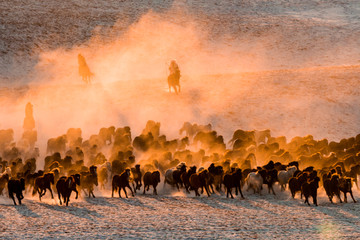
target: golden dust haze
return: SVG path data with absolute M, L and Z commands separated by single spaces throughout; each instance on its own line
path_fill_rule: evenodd
M 262 72 L 255 74 L 244 72 L 253 72 L 271 69 L 270 62 L 275 57 L 288 61 L 284 55 L 270 56 L 267 47 L 270 42 L 281 40 L 281 35 L 268 33 L 263 37 L 243 44 L 232 39 L 231 35 L 225 35 L 214 41 L 208 33 L 209 23 L 196 21 L 182 9 L 173 8 L 166 13 L 148 12 L 124 32 L 118 33 L 117 28 L 121 19 L 111 28 L 95 28 L 91 39 L 78 46 L 45 51 L 40 54 L 38 63 L 34 70 L 33 78 L 28 87 L 2 98 L 3 106 L 0 111 L 2 117 L 0 129 L 14 128 L 16 140 L 21 136 L 25 105 L 30 101 L 34 106 L 34 114 L 38 136 L 38 144 L 41 149 L 45 149 L 47 139 L 64 134 L 69 127 L 82 129 L 84 139 L 97 132 L 102 127 L 130 125 L 134 136 L 138 135 L 149 119 L 161 122 L 161 132 L 172 138 L 178 137 L 178 130 L 185 121 L 203 124 L 212 123 L 214 128 L 228 140 L 235 128 L 252 129 L 272 129 L 277 135 L 288 134 L 292 136 L 308 134 L 311 127 L 300 111 L 291 115 L 291 111 L 298 108 L 302 111 L 312 104 L 321 103 L 322 99 L 295 98 L 292 91 L 286 92 L 285 96 L 273 96 L 278 91 L 277 86 L 282 79 L 278 82 L 272 78 L 272 73 Z M 182 91 L 181 95 L 169 94 L 166 81 L 169 62 L 175 58 L 180 67 Z M 80 52 L 84 56 L 93 74 L 91 86 L 84 84 L 79 76 L 77 57 Z M 296 78 L 297 73 L 280 72 L 280 75 L 287 80 Z M 287 121 L 295 120 L 307 128 L 297 127 Z M 269 106 L 267 97 L 275 101 L 279 106 Z M 239 114 L 237 106 L 247 106 L 251 106 Z M 108 34 L 99 34 L 100 30 Z M 272 110 L 268 113 L 264 108 Z

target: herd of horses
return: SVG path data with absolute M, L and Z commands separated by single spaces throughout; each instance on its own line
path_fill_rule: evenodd
M 24 196 L 23 191 L 30 192 L 34 195 L 38 194 L 39 202 L 48 191 L 53 199 L 54 192 L 58 194 L 59 204 L 68 204 L 74 191 L 77 199 L 82 191 L 89 197 L 95 197 L 94 191 L 98 187 L 101 191 L 111 190 L 113 198 L 117 191 L 120 198 L 122 190 L 127 198 L 127 188 L 133 196 L 142 189 L 144 195 L 152 186 L 153 194 L 157 194 L 157 188 L 162 179 L 165 188 L 168 184 L 179 191 L 194 192 L 196 197 L 204 193 L 209 197 L 213 194 L 224 194 L 234 199 L 233 190 L 243 198 L 243 189 L 260 194 L 266 185 L 269 193 L 275 194 L 274 185 L 278 183 L 282 191 L 289 189 L 294 199 L 297 193 L 305 197 L 305 203 L 309 204 L 309 197 L 317 205 L 317 192 L 319 187 L 323 187 L 331 203 L 335 195 L 341 201 L 347 201 L 346 194 L 350 193 L 352 200 L 356 202 L 351 189 L 354 184 L 358 187 L 357 179 L 360 173 L 360 135 L 339 141 L 315 140 L 312 136 L 296 137 L 288 141 L 285 136 L 272 137 L 270 130 L 255 131 L 236 130 L 230 141 L 226 143 L 223 137 L 213 130 L 211 125 L 200 125 L 187 122 L 179 130 L 180 138 L 170 140 L 160 132 L 160 122 L 148 121 L 141 134 L 133 138 L 129 127 L 114 128 L 116 127 L 101 128 L 97 134 L 92 135 L 87 139 L 82 139 L 82 130 L 78 128 L 70 128 L 65 134 L 48 140 L 46 149 L 47 155 L 43 161 L 39 160 L 39 150 L 35 148 L 24 149 L 15 145 L 12 130 L 0 130 L 0 151 L 2 157 L 0 163 L 0 195 L 7 191 L 16 206 L 15 195 L 20 205 Z M 43 167 L 39 167 L 39 162 L 45 162 Z

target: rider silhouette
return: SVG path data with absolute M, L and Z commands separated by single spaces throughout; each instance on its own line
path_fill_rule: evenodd
M 179 83 L 180 76 L 180 72 L 179 67 L 175 60 L 172 60 L 169 67 L 169 71 L 170 73 L 168 77 L 169 92 L 171 92 L 171 87 L 173 87 L 176 93 L 180 92 L 180 81 Z
M 180 77 L 180 72 L 179 67 L 175 60 L 172 60 L 169 67 L 170 75 L 174 75 L 175 79 L 181 78 Z
M 84 57 L 80 54 L 78 54 L 79 73 L 79 74 L 82 78 L 82 80 L 86 83 L 90 83 L 90 79 L 91 75 L 93 75 L 90 70 L 88 66 Z

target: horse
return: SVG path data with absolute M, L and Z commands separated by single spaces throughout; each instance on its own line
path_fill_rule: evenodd
M 84 57 L 80 54 L 78 56 L 79 70 L 79 74 L 82 78 L 83 81 L 88 84 L 88 83 L 92 83 L 90 81 L 90 77 L 94 75 L 90 70 L 86 62 Z
M 142 174 L 140 169 L 140 165 L 138 164 L 134 166 L 136 167 L 135 168 L 131 168 L 131 172 L 133 176 L 133 181 L 132 185 L 133 185 L 134 191 L 136 194 L 136 190 L 140 190 L 140 189 L 142 185 L 141 178 L 142 180 Z M 136 183 L 136 187 L 135 185 Z
M 17 198 L 19 202 L 19 205 L 21 205 L 21 201 L 24 197 L 22 191 L 26 190 L 25 189 L 25 182 L 24 178 L 22 178 L 19 180 L 10 179 L 8 183 L 8 192 L 9 196 L 13 201 L 15 206 L 16 205 L 17 205 L 15 201 L 14 196 L 13 194 L 15 193 Z
M 46 191 L 46 189 L 49 189 L 52 199 L 54 198 L 53 195 L 51 187 L 51 184 L 54 184 L 54 173 L 50 172 L 52 173 L 47 173 L 42 176 L 38 177 L 35 179 L 35 183 L 32 195 L 35 195 L 37 191 L 39 195 L 39 199 L 41 202 L 41 197 L 45 195 Z
M 117 191 L 118 189 L 119 195 L 120 199 L 121 197 L 121 195 L 120 192 L 122 188 L 125 193 L 126 198 L 128 198 L 127 193 L 125 189 L 125 187 L 129 188 L 131 191 L 133 197 L 134 195 L 134 193 L 132 189 L 129 184 L 130 173 L 130 169 L 127 169 L 120 174 L 121 175 L 116 175 L 113 177 L 112 184 L 112 197 L 114 197 L 114 191 Z
M 145 194 L 145 192 L 149 190 L 151 184 L 153 186 L 154 190 L 154 195 L 157 195 L 157 191 L 156 188 L 158 184 L 159 182 L 160 184 L 160 173 L 159 171 L 155 171 L 153 172 L 146 172 L 144 175 L 143 182 L 144 180 L 144 189 L 143 194 Z M 147 190 L 146 188 L 147 186 Z
M 91 166 L 90 168 L 90 172 L 85 172 L 81 173 L 81 179 L 82 185 L 81 187 L 84 191 L 84 193 L 86 188 L 88 191 L 89 196 L 90 198 L 92 194 L 93 199 L 94 198 L 95 198 L 93 191 L 94 191 L 94 185 L 97 186 L 98 186 L 98 180 L 97 171 L 97 167 L 95 166 Z
M 74 191 L 76 192 L 76 196 L 75 199 L 79 198 L 78 197 L 78 192 L 76 189 L 76 185 L 80 185 L 80 175 L 78 174 L 74 174 L 76 175 L 71 175 L 70 177 L 66 177 L 64 176 L 59 179 L 56 185 L 57 190 L 58 194 L 59 202 L 60 200 L 60 205 L 62 205 L 61 196 L 63 197 L 63 200 L 67 207 L 70 198 L 71 192 Z
M 167 80 L 168 80 L 169 91 L 171 94 L 171 87 L 173 87 L 176 94 L 178 94 L 179 91 L 180 93 L 180 81 L 179 83 L 180 78 L 180 74 L 178 71 L 177 73 L 171 74 L 169 75 Z M 178 91 L 177 89 L 178 86 Z

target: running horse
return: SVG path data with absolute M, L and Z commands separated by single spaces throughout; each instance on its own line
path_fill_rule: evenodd
M 179 91 L 180 93 L 180 71 L 176 71 L 175 73 L 171 74 L 168 76 L 168 80 L 169 92 L 171 92 L 171 87 L 175 88 L 174 89 L 176 94 L 178 94 Z M 177 89 L 178 86 L 178 91 Z
M 78 54 L 79 73 L 79 74 L 82 78 L 82 80 L 86 83 L 90 83 L 90 78 L 93 74 L 90 70 L 86 62 L 84 57 L 80 54 Z

